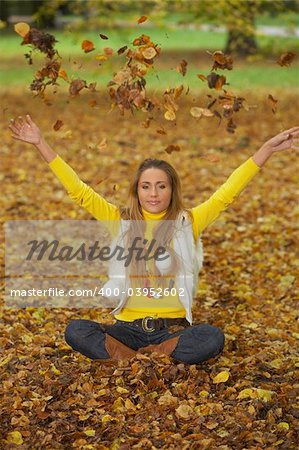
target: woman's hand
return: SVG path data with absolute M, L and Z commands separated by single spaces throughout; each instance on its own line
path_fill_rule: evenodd
M 273 153 L 290 149 L 299 150 L 299 127 L 295 127 L 288 130 L 286 130 L 280 133 L 264 143 L 260 149 L 253 155 L 253 159 L 258 166 L 261 168 L 270 157 Z
M 47 143 L 43 137 L 39 128 L 31 119 L 30 115 L 26 115 L 25 121 L 22 116 L 18 118 L 11 121 L 11 125 L 9 127 L 13 134 L 12 135 L 13 138 L 21 141 L 35 145 L 35 146 L 47 163 L 50 163 L 57 155 Z
M 261 148 L 262 149 L 264 148 L 271 151 L 272 153 L 284 150 L 292 149 L 299 150 L 299 127 L 295 127 L 288 130 L 283 131 L 266 142 Z
M 23 117 L 20 117 L 11 121 L 11 125 L 9 127 L 13 133 L 12 136 L 15 139 L 21 140 L 21 141 L 36 145 L 39 145 L 42 139 L 41 131 L 38 126 L 34 123 L 29 115 L 26 115 L 26 119 L 24 121 Z

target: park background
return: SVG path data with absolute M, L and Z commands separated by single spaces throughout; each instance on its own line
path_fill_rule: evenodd
M 112 364 L 93 362 L 74 352 L 64 343 L 63 332 L 69 320 L 79 317 L 110 322 L 109 310 L 32 308 L 10 309 L 5 306 L 4 249 L 4 223 L 9 220 L 27 219 L 90 219 L 88 213 L 73 204 L 35 149 L 12 139 L 8 126 L 10 119 L 29 112 L 55 150 L 73 167 L 83 180 L 114 204 L 125 204 L 129 175 L 145 157 L 158 157 L 170 161 L 180 174 L 187 208 L 206 200 L 238 165 L 245 161 L 270 136 L 298 124 L 299 1 L 174 1 L 1 1 L 0 78 L 1 114 L 1 253 L 2 283 L 0 379 L 1 383 L 1 448 L 156 449 L 295 449 L 298 412 L 295 403 L 296 377 L 296 347 L 299 335 L 296 326 L 298 259 L 296 237 L 298 217 L 298 156 L 292 151 L 274 155 L 240 197 L 203 235 L 205 262 L 194 307 L 194 320 L 220 326 L 226 334 L 226 346 L 222 355 L 213 361 L 191 367 L 175 363 L 164 356 L 138 356 L 131 361 Z M 161 53 L 145 76 L 149 95 L 160 98 L 167 89 L 183 85 L 185 89 L 177 102 L 176 120 L 170 122 L 161 114 L 148 124 L 143 110 L 126 111 L 122 116 L 118 107 L 111 108 L 107 84 L 125 63 L 125 55 L 117 55 L 117 50 L 131 42 L 144 33 L 161 47 Z M 29 88 L 35 74 L 46 58 L 37 51 L 30 66 L 24 56 L 28 48 L 13 28 L 20 21 L 54 35 L 68 80 L 58 79 L 59 86 L 48 86 L 45 96 L 35 96 Z M 192 107 L 207 108 L 209 95 L 221 95 L 196 76 L 210 73 L 213 62 L 212 53 L 219 49 L 233 54 L 233 69 L 216 72 L 226 76 L 229 85 L 223 88 L 245 99 L 248 106 L 234 114 L 235 133 L 227 132 L 227 120 L 214 117 L 193 117 L 189 112 Z M 97 83 L 96 92 L 87 89 L 74 96 L 68 95 L 69 82 L 77 78 Z M 298 55 L 288 66 L 276 62 L 289 51 Z M 82 40 L 92 40 L 96 49 L 84 54 Z M 113 48 L 114 55 L 104 60 L 94 58 L 103 54 L 105 47 Z M 188 62 L 186 75 L 182 73 L 182 60 Z M 173 145 L 180 151 L 165 152 Z M 64 125 L 54 127 L 58 120 Z

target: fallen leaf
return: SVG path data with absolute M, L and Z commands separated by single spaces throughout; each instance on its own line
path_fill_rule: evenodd
M 229 378 L 230 375 L 228 371 L 222 371 L 216 375 L 213 379 L 213 383 L 217 384 L 226 382 Z

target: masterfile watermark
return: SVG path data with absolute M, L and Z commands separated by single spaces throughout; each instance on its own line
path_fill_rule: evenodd
M 50 261 L 70 261 L 74 260 L 81 261 L 92 261 L 97 260 L 106 261 L 110 261 L 114 259 L 117 261 L 124 261 L 124 266 L 128 267 L 134 258 L 137 261 L 148 261 L 152 260 L 159 261 L 163 261 L 171 257 L 166 251 L 166 247 L 158 246 L 155 250 L 156 239 L 149 240 L 139 237 L 135 237 L 131 245 L 126 248 L 116 244 L 114 248 L 109 246 L 100 247 L 99 241 L 95 241 L 92 245 L 88 246 L 85 242 L 81 243 L 77 249 L 69 245 L 63 245 L 56 239 L 50 242 L 44 239 L 40 241 L 36 240 L 29 241 L 27 244 L 30 248 L 26 258 L 27 262 L 35 259 L 39 261 L 44 258 Z
M 141 221 L 51 220 L 17 220 L 5 222 L 5 291 L 6 305 L 12 307 L 42 306 L 51 307 L 96 308 L 115 308 L 122 297 L 143 295 L 145 300 L 156 298 L 158 307 L 167 307 L 163 302 L 164 297 L 181 294 L 175 288 L 175 274 L 173 262 L 177 255 L 174 242 L 167 239 L 167 231 L 175 228 L 175 221 L 163 221 L 164 226 L 159 231 L 159 221 L 145 222 Z M 185 240 L 183 245 L 192 245 Z M 182 261 L 188 266 L 190 261 Z

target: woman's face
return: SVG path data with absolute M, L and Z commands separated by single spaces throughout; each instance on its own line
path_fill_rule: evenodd
M 138 198 L 142 208 L 151 213 L 159 213 L 167 209 L 171 201 L 172 191 L 170 181 L 167 174 L 163 170 L 155 168 L 150 168 L 143 171 L 139 179 L 138 186 Z

